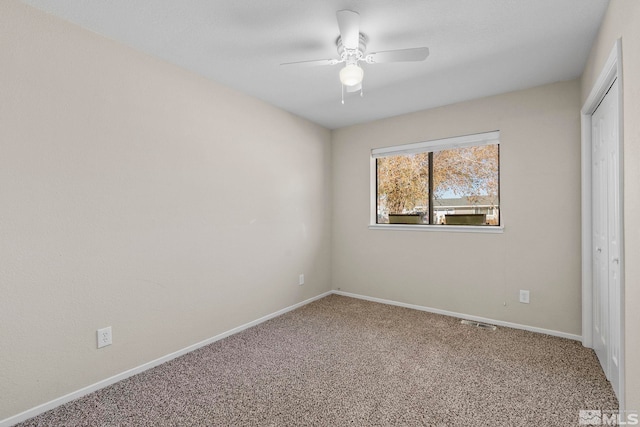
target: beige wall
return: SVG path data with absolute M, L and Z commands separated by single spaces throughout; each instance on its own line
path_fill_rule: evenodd
M 158 60 L 149 57 L 11 0 L 0 3 L 0 420 L 321 293 L 330 289 L 330 131 Z M 114 345 L 96 350 L 96 328 L 113 326 Z M 306 285 L 298 286 L 298 273 L 306 274 Z
M 580 159 L 579 82 L 574 80 L 448 106 L 333 131 L 333 229 L 332 252 L 333 286 L 344 291 L 574 334 L 581 334 L 580 223 Z M 374 148 L 483 132 L 494 130 L 501 131 L 501 207 L 505 226 L 503 234 L 373 230 L 368 229 L 370 210 L 370 150 Z M 531 290 L 531 303 L 527 305 L 518 302 L 519 289 Z
M 624 142 L 623 152 L 624 158 L 624 192 L 625 286 L 625 346 L 626 370 L 625 403 L 626 409 L 640 411 L 640 309 L 640 265 L 637 261 L 640 256 L 640 230 L 637 220 L 640 216 L 640 148 L 640 2 L 633 0 L 611 0 L 609 7 L 598 36 L 594 44 L 582 78 L 582 100 L 585 101 L 593 87 L 617 39 L 622 38 L 622 51 L 623 79 L 622 87 L 624 128 L 623 136 Z

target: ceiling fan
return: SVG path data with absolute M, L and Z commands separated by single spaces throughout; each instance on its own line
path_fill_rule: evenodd
M 429 49 L 425 47 L 403 49 L 366 53 L 366 47 L 367 37 L 359 32 L 360 22 L 360 16 L 357 12 L 349 10 L 341 10 L 336 12 L 337 19 L 340 35 L 336 41 L 337 50 L 339 59 L 328 59 L 292 62 L 280 64 L 284 66 L 313 66 L 345 64 L 339 73 L 340 80 L 342 84 L 342 101 L 344 105 L 344 89 L 348 92 L 355 92 L 359 91 L 362 96 L 362 83 L 365 71 L 360 67 L 359 62 L 371 64 L 391 62 L 424 61 L 429 54 Z

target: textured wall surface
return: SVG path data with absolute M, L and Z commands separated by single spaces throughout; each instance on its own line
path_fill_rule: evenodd
M 580 230 L 580 171 L 579 82 L 574 80 L 448 106 L 333 131 L 333 176 L 334 188 L 332 258 L 333 286 L 344 291 L 580 335 L 581 331 Z M 484 132 L 495 130 L 501 131 L 500 159 L 501 199 L 504 233 L 492 234 L 368 229 L 370 210 L 370 150 L 374 148 Z M 518 303 L 519 289 L 530 289 L 531 304 Z
M 640 230 L 637 220 L 640 216 L 640 138 L 640 52 L 640 2 L 629 0 L 612 0 L 596 40 L 594 44 L 582 78 L 582 101 L 587 99 L 617 39 L 622 38 L 622 54 L 623 76 L 622 89 L 624 128 L 623 133 L 624 145 L 623 149 L 624 161 L 624 220 L 625 274 L 625 353 L 626 367 L 625 401 L 627 410 L 640 411 L 640 309 L 640 265 L 637 261 L 640 257 Z
M 0 417 L 5 418 L 256 319 L 330 289 L 329 239 L 330 235 L 330 131 L 163 62 L 144 55 L 14 1 L 2 1 L 0 5 Z M 113 346 L 96 350 L 96 328 L 113 326 Z M 306 274 L 306 285 L 298 286 L 298 274 Z

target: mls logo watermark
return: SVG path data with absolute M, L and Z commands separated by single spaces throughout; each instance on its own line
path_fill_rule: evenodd
M 579 425 L 602 425 L 602 410 L 579 410 Z
M 621 412 L 616 410 L 579 410 L 579 425 L 617 426 L 634 425 L 639 425 L 639 420 L 638 413 L 635 411 L 625 411 Z

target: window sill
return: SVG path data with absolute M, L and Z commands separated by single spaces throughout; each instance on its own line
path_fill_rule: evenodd
M 467 226 L 445 225 L 422 225 L 400 224 L 372 224 L 367 227 L 374 230 L 389 230 L 412 231 L 444 232 L 480 233 L 499 234 L 504 233 L 504 226 Z

